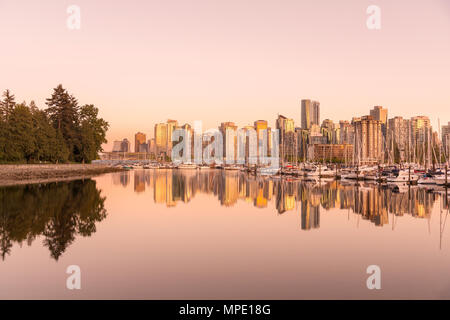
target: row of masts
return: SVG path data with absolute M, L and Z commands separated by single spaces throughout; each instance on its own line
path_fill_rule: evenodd
M 407 133 L 408 139 L 406 146 L 403 150 L 398 150 L 398 145 L 394 138 L 394 132 L 390 131 L 390 136 L 387 136 L 383 139 L 381 157 L 372 159 L 362 159 L 362 149 L 363 145 L 361 137 L 358 136 L 358 130 L 354 130 L 353 151 L 350 155 L 348 149 L 344 147 L 344 157 L 343 162 L 345 166 L 359 167 L 364 160 L 373 164 L 382 164 L 393 165 L 412 164 L 421 166 L 426 170 L 436 166 L 442 167 L 445 165 L 450 166 L 450 138 L 446 136 L 447 140 L 445 144 L 448 150 L 443 150 L 443 143 L 440 143 L 438 148 L 434 145 L 432 137 L 432 127 L 429 128 L 422 128 L 422 138 L 418 139 L 417 133 L 413 136 L 411 133 L 411 128 L 409 128 Z M 293 145 L 286 142 L 284 132 L 282 135 L 280 150 L 280 160 L 282 167 L 287 162 L 302 163 L 310 161 L 308 154 L 308 148 L 311 144 L 307 144 L 307 139 L 303 134 L 301 137 L 301 144 L 299 144 L 299 135 L 294 133 Z M 324 158 L 320 159 L 322 163 L 331 163 L 333 160 L 332 148 L 330 148 L 329 159 Z

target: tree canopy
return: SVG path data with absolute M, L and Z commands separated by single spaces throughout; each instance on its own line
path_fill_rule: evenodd
M 90 162 L 98 158 L 98 153 L 102 151 L 102 144 L 106 143 L 106 133 L 109 127 L 108 122 L 98 116 L 99 110 L 94 105 L 90 104 L 79 106 L 76 98 L 59 84 L 46 101 L 47 108 L 41 111 L 32 100 L 29 104 L 23 102 L 19 104 L 15 102 L 15 97 L 9 90 L 5 90 L 0 101 L 0 162 L 50 162 L 54 163 L 63 162 Z

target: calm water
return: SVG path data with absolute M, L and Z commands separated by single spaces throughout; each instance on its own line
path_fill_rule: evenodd
M 390 188 L 373 185 L 346 185 L 337 182 L 307 183 L 296 180 L 258 178 L 231 171 L 136 170 L 105 175 L 82 181 L 0 188 L 0 298 L 137 298 L 160 299 L 220 299 L 389 298 L 450 298 L 450 226 L 445 226 L 448 211 L 445 190 L 410 187 Z M 66 290 L 66 268 L 70 265 L 81 266 L 82 290 Z M 373 264 L 379 265 L 382 273 L 381 290 L 368 290 L 366 286 L 366 267 Z

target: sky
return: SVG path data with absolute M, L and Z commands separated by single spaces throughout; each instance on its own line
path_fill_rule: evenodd
M 11 89 L 19 102 L 35 100 L 39 108 L 45 108 L 45 100 L 60 83 L 83 104 L 91 103 L 100 109 L 100 116 L 110 123 L 105 150 L 110 151 L 114 140 L 128 139 L 134 142 L 134 133 L 141 131 L 153 138 L 153 124 L 176 118 L 181 124 L 202 120 L 204 129 L 215 128 L 223 121 L 233 121 L 240 126 L 247 125 L 264 118 L 273 127 L 278 113 L 291 118 L 300 126 L 300 99 L 313 99 L 321 102 L 321 119 L 346 120 L 367 114 L 373 106 L 380 105 L 389 109 L 388 117 L 428 115 L 436 130 L 439 118 L 441 125 L 450 121 L 450 0 L 327 0 L 294 1 L 236 0 L 218 1 L 204 0 L 124 1 L 44 0 L 38 1 L 0 0 L 0 90 Z M 370 30 L 365 23 L 370 16 L 365 12 L 371 4 L 381 9 L 381 30 Z M 77 5 L 81 10 L 79 31 L 67 28 L 69 5 Z

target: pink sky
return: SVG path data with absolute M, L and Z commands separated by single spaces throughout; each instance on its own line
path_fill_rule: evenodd
M 300 99 L 309 98 L 321 101 L 321 119 L 329 118 L 336 121 L 366 114 L 373 105 L 383 105 L 389 109 L 389 117 L 399 115 L 407 117 L 420 114 L 428 115 L 436 127 L 438 116 L 442 124 L 450 121 L 450 3 L 446 0 L 414 1 L 409 0 L 275 1 L 205 1 L 120 1 L 44 0 L 40 1 L 0 0 L 0 73 L 0 90 L 11 89 L 18 101 L 34 99 L 42 109 L 54 86 L 61 83 L 78 98 L 80 103 L 92 103 L 100 108 L 100 113 L 110 124 L 108 151 L 114 140 L 126 137 L 133 141 L 134 132 L 141 131 L 152 137 L 154 124 L 172 118 L 182 123 L 203 120 L 204 128 L 216 127 L 223 121 L 233 121 L 242 127 L 258 119 L 267 119 L 273 127 L 277 113 L 291 117 L 300 125 Z M 378 5 L 381 9 L 382 27 L 378 32 L 366 28 L 368 5 Z M 81 8 L 81 30 L 70 30 L 66 27 L 67 7 L 73 3 Z

